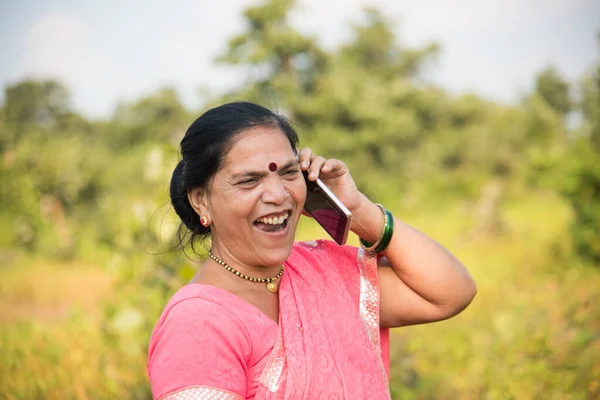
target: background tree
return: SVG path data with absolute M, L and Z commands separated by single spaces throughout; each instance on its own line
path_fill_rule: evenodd
M 243 13 L 247 30 L 235 36 L 229 41 L 225 52 L 217 61 L 242 67 L 248 74 L 252 83 L 241 93 L 235 93 L 249 100 L 261 101 L 276 107 L 286 107 L 288 113 L 294 112 L 289 106 L 295 97 L 300 96 L 313 90 L 315 76 L 324 67 L 325 56 L 314 40 L 301 34 L 291 26 L 288 20 L 288 14 L 295 5 L 295 0 L 271 0 L 259 5 L 247 8 Z
M 37 81 L 27 80 L 5 88 L 5 103 L 3 109 L 7 126 L 15 134 L 17 141 L 25 131 L 34 127 L 41 128 L 52 128 L 57 126 L 61 117 L 70 112 L 70 96 L 67 89 L 56 81 Z
M 600 149 L 600 62 L 583 80 L 581 84 L 582 99 L 580 105 L 583 116 L 585 120 L 584 135 L 588 137 L 592 145 L 595 149 Z M 598 33 L 598 44 L 600 48 L 600 33 Z
M 600 62 L 595 67 L 583 80 L 581 84 L 582 100 L 580 106 L 581 112 L 584 118 L 584 125 L 581 133 L 572 146 L 565 159 L 566 169 L 562 186 L 562 190 L 571 205 L 574 215 L 574 220 L 572 224 L 571 235 L 574 248 L 581 257 L 591 261 L 600 267 Z M 600 46 L 600 34 L 598 34 L 598 43 Z
M 535 92 L 552 108 L 560 114 L 564 116 L 571 110 L 572 104 L 569 91 L 569 85 L 560 75 L 554 67 L 550 66 L 537 75 L 536 81 Z

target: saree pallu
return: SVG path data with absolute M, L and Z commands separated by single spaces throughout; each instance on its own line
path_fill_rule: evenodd
M 171 400 L 220 399 L 389 399 L 389 331 L 379 328 L 379 288 L 376 257 L 367 255 L 360 249 L 323 240 L 295 244 L 292 253 L 285 263 L 286 271 L 281 280 L 279 291 L 279 325 L 271 320 L 255 307 L 229 292 L 205 285 L 191 284 L 181 289 L 169 302 L 154 331 L 150 343 L 148 368 L 154 398 Z

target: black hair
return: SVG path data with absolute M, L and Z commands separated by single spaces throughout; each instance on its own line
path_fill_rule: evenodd
M 285 134 L 293 150 L 297 151 L 299 141 L 298 136 L 287 118 L 259 105 L 248 102 L 233 102 L 210 109 L 195 120 L 187 130 L 180 144 L 182 159 L 175 168 L 170 183 L 170 194 L 171 202 L 177 214 L 181 219 L 181 223 L 177 232 L 177 247 L 183 249 L 189 244 L 194 251 L 194 243 L 210 236 L 210 228 L 202 226 L 199 220 L 199 216 L 190 204 L 187 193 L 194 188 L 208 189 L 212 178 L 221 167 L 226 155 L 233 145 L 232 139 L 237 135 L 253 127 L 277 127 Z

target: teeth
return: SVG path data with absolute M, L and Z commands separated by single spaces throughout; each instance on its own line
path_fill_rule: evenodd
M 276 225 L 281 224 L 288 218 L 288 214 L 285 215 L 280 217 L 269 217 L 271 218 L 264 217 L 259 219 L 258 221 L 262 223 Z

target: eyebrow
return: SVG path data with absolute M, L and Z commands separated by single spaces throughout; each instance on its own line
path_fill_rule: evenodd
M 263 177 L 265 176 L 270 172 L 266 171 L 246 171 L 238 173 L 232 175 L 232 179 L 238 179 L 244 177 Z M 298 161 L 295 158 L 284 165 L 280 167 L 278 167 L 277 171 L 285 170 L 290 168 L 296 165 L 299 165 Z

